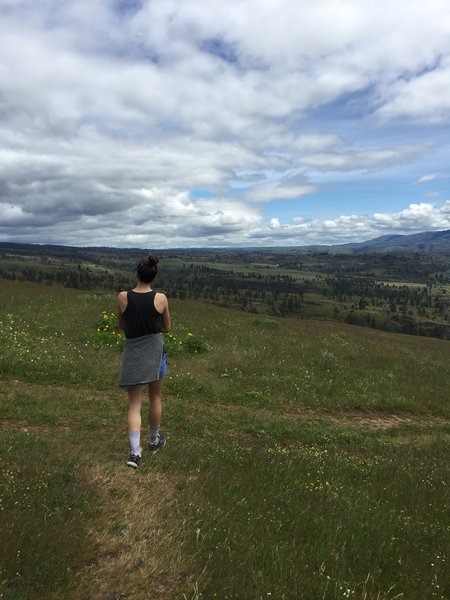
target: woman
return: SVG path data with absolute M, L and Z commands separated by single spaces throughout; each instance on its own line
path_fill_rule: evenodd
M 168 302 L 164 294 L 152 290 L 151 285 L 157 274 L 158 258 L 151 254 L 138 263 L 136 271 L 137 284 L 133 290 L 118 293 L 119 311 L 119 325 L 125 332 L 125 342 L 120 371 L 120 386 L 128 390 L 129 405 L 128 412 L 128 433 L 131 449 L 127 465 L 133 468 L 139 467 L 142 451 L 140 443 L 141 418 L 142 384 L 148 384 L 149 408 L 149 449 L 153 454 L 166 444 L 166 438 L 160 430 L 161 406 L 161 395 L 163 380 L 167 372 L 167 358 L 164 351 L 162 333 L 169 332 L 171 325 Z

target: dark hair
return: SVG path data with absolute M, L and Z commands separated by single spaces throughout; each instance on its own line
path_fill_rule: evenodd
M 154 254 L 149 254 L 148 256 L 140 260 L 137 266 L 136 271 L 139 278 L 143 283 L 151 283 L 155 278 L 157 274 L 157 265 L 159 260 Z

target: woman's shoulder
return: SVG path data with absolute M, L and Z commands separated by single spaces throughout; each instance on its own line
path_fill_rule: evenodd
M 125 309 L 128 303 L 128 295 L 127 291 L 120 291 L 118 294 L 118 298 L 119 306 L 121 307 L 122 311 Z
M 165 293 L 161 292 L 157 291 L 159 292 L 156 292 L 154 298 L 155 302 L 159 303 L 160 304 L 164 304 L 164 305 L 168 303 L 167 296 L 166 297 Z
M 154 305 L 157 311 L 161 313 L 165 310 L 168 305 L 168 301 L 167 298 L 165 294 L 161 292 L 156 292 L 154 298 Z

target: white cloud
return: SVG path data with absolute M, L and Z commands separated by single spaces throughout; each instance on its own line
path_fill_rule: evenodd
M 282 226 L 281 225 L 279 218 L 272 218 L 270 221 L 269 227 L 272 229 L 278 229 Z
M 437 123 L 448 122 L 450 118 L 450 61 L 448 58 L 431 70 L 408 79 L 398 79 L 395 83 L 391 83 L 389 89 L 383 91 L 382 105 L 376 113 L 383 119 L 391 119 L 399 117 L 406 117 L 426 122 Z
M 429 175 L 424 175 L 419 178 L 417 182 L 418 183 L 422 183 L 434 180 L 437 178 L 437 174 L 427 174 Z
M 376 129 L 401 117 L 411 123 L 448 123 L 450 99 L 448 88 L 450 46 L 447 0 L 401 0 L 397 2 L 362 0 L 337 0 L 325 3 L 287 0 L 145 1 L 124 12 L 119 3 L 79 0 L 6 1 L 0 2 L 0 90 L 1 94 L 0 157 L 0 234 L 9 239 L 127 245 L 142 239 L 169 240 L 175 245 L 246 241 L 263 231 L 264 205 L 285 198 L 320 203 L 320 181 L 344 174 L 384 172 L 417 162 L 433 144 L 433 139 L 383 139 Z M 201 187 L 213 195 L 209 200 L 196 198 L 195 191 Z M 336 231 L 335 221 L 326 221 L 321 232 Z M 355 232 L 367 226 L 355 220 Z M 152 233 L 140 229 L 152 225 Z
M 289 245 L 334 244 L 371 239 L 381 235 L 450 229 L 450 200 L 438 206 L 430 203 L 411 204 L 407 209 L 393 213 L 349 214 L 330 219 L 307 219 L 301 216 L 294 217 L 290 223 L 283 224 L 279 217 L 273 217 L 265 224 L 261 215 L 255 207 L 249 209 L 248 205 L 223 199 L 220 204 L 221 208 L 206 200 L 196 201 L 186 195 L 167 197 L 164 189 L 134 191 L 142 199 L 139 203 L 118 213 L 99 215 L 79 215 L 73 222 L 72 232 L 65 227 L 63 222 L 41 222 L 46 232 L 46 241 L 52 243 L 64 243 L 75 245 L 139 246 L 157 248 L 188 246 L 265 245 Z M 11 225 L 15 225 L 20 233 L 15 235 L 14 240 L 26 242 L 35 234 L 37 224 L 28 219 L 18 208 L 0 204 L 0 233 L 9 241 L 8 232 Z M 117 222 L 122 226 L 119 230 Z
M 302 164 L 322 170 L 333 171 L 353 171 L 378 169 L 382 167 L 391 167 L 410 160 L 414 157 L 418 155 L 423 148 L 413 145 L 407 146 L 405 145 L 386 149 L 366 150 L 355 150 L 317 153 L 303 156 L 301 159 Z
M 382 235 L 398 233 L 416 233 L 422 231 L 436 231 L 450 228 L 450 200 L 439 206 L 435 206 L 428 203 L 412 204 L 407 208 L 396 213 L 375 213 L 367 215 L 355 214 L 340 216 L 334 219 L 313 219 L 307 220 L 302 217 L 295 217 L 290 224 L 282 224 L 274 217 L 269 225 L 251 233 L 261 245 L 274 245 L 279 244 L 290 245 L 335 244 L 357 241 L 363 241 Z M 277 226 L 273 227 L 273 221 L 277 222 Z
M 274 184 L 255 186 L 248 194 L 248 198 L 253 201 L 262 202 L 267 202 L 278 199 L 298 199 L 304 196 L 315 193 L 319 189 L 318 186 L 308 184 L 298 185 L 281 183 L 279 184 Z

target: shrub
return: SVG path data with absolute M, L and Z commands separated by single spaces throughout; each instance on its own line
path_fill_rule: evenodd
M 87 342 L 95 346 L 105 346 L 118 348 L 119 350 L 123 350 L 124 338 L 124 334 L 119 328 L 116 315 L 112 312 L 102 311 L 102 318 L 98 320 L 95 326 L 95 332 L 88 332 L 84 337 Z

